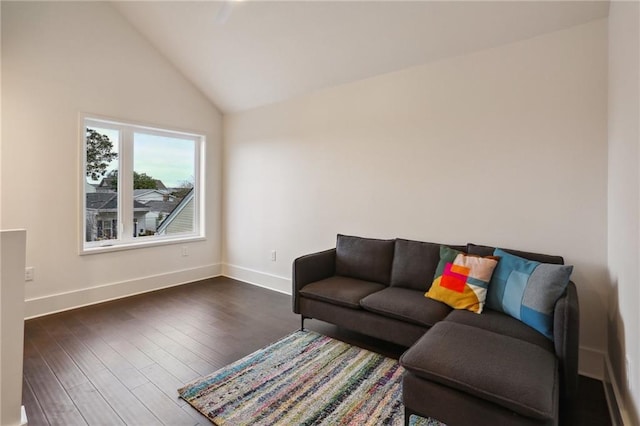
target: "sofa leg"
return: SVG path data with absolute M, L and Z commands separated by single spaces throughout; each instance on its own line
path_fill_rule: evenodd
M 304 331 L 304 324 L 305 316 L 301 315 L 301 322 L 300 331 Z
M 406 407 L 405 406 L 404 413 L 404 426 L 409 426 L 410 424 L 411 417 L 412 415 L 421 416 L 418 414 L 414 411 Z

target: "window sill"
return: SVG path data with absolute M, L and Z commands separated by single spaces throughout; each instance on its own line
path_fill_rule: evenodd
M 201 236 L 184 236 L 186 237 L 159 239 L 155 239 L 147 241 L 115 242 L 111 245 L 105 242 L 105 245 L 88 247 L 81 247 L 79 255 L 83 256 L 103 253 L 107 253 L 119 251 L 140 249 L 160 246 L 182 244 L 201 241 L 205 241 L 207 237 Z

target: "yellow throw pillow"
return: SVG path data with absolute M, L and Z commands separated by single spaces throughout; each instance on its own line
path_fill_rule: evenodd
M 483 309 L 490 280 L 499 258 L 494 256 L 486 257 L 457 253 L 453 261 L 450 261 L 450 249 L 444 253 L 441 249 L 441 259 L 436 276 L 429 290 L 424 296 L 443 302 L 455 309 L 464 309 L 480 314 Z

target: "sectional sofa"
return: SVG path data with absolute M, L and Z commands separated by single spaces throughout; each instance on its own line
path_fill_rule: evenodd
M 527 318 L 487 307 L 480 313 L 459 309 L 425 296 L 443 262 L 443 250 L 489 257 L 497 252 L 535 271 L 539 287 L 530 286 L 523 299 L 544 296 L 547 275 L 565 263 L 561 257 L 472 244 L 454 245 L 398 239 L 384 240 L 338 235 L 336 248 L 296 258 L 293 264 L 293 311 L 301 316 L 302 329 L 306 318 L 314 318 L 409 348 L 399 360 L 406 370 L 403 380 L 403 398 L 406 421 L 412 413 L 436 419 L 451 426 L 485 424 L 558 425 L 560 402 L 572 397 L 577 387 L 579 310 L 575 284 L 569 281 L 554 298 L 546 330 L 541 331 L 526 323 Z M 525 285 L 528 276 L 511 272 L 506 293 L 512 294 L 516 285 Z

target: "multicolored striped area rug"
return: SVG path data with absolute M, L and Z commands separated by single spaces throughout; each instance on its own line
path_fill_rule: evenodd
M 401 380 L 403 368 L 394 360 L 310 331 L 298 331 L 286 337 L 178 390 L 180 396 L 217 425 L 359 425 L 404 425 L 404 410 L 401 400 Z M 410 423 L 416 426 L 441 426 L 439 422 L 412 415 Z

